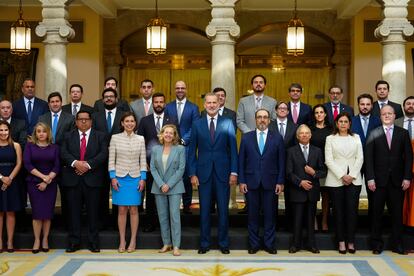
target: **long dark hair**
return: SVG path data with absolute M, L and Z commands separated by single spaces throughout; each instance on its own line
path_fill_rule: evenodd
M 120 123 L 120 129 L 122 133 L 124 130 L 124 126 L 123 128 L 122 123 L 125 119 L 126 118 L 130 116 L 132 116 L 134 119 L 136 123 L 136 125 L 133 131 L 134 133 L 137 130 L 138 126 L 138 122 L 134 112 L 128 111 L 124 113 L 121 118 Z
M 324 121 L 325 127 L 331 127 L 331 125 L 329 121 L 328 115 L 326 107 L 322 104 L 316 104 L 312 109 L 312 118 L 310 124 L 312 127 L 316 127 L 317 121 L 316 123 L 315 114 L 315 110 L 318 108 L 322 108 L 324 112 L 326 115 Z
M 349 120 L 349 127 L 348 131 L 347 131 L 349 135 L 353 135 L 353 133 L 351 129 L 352 123 L 351 115 L 347 112 L 340 112 L 342 113 L 338 114 L 334 121 L 335 122 L 334 124 L 333 135 L 335 135 L 339 133 L 339 128 L 338 130 L 337 124 L 340 118 L 345 117 Z
M 6 121 L 1 121 L 0 119 L 0 126 L 2 125 L 6 125 L 9 131 L 9 133 L 7 141 L 10 146 L 14 145 L 13 144 L 12 136 L 11 135 L 11 128 L 10 124 Z

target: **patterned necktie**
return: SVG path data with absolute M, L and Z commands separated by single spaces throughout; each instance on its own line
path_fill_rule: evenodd
M 386 129 L 386 137 L 389 148 L 391 149 L 391 141 L 392 143 L 391 130 L 393 128 L 389 127 L 387 128 Z
M 386 103 L 382 102 L 380 104 L 380 109 L 382 109 L 385 104 Z
M 57 142 L 56 141 L 56 135 L 58 123 L 58 114 L 56 113 L 54 113 L 53 116 L 54 117 L 52 125 L 52 131 L 53 143 Z
M 333 106 L 334 108 L 333 119 L 335 120 L 339 113 L 338 112 L 338 104 L 334 104 Z
M 255 106 L 256 110 L 256 111 L 261 108 L 261 97 L 257 97 L 256 100 L 256 108 Z
M 282 122 L 281 121 L 279 131 L 280 135 L 284 138 L 285 136 L 284 123 Z
M 32 109 L 32 103 L 30 99 L 28 102 L 27 114 L 28 118 L 28 122 L 31 123 Z
M 411 140 L 413 139 L 412 126 L 412 119 L 408 119 L 408 128 L 407 126 L 408 130 L 409 136 Z
M 215 137 L 215 130 L 214 119 L 212 116 L 210 123 L 210 134 L 211 142 L 214 143 Z
M 295 124 L 297 124 L 298 117 L 298 113 L 297 104 L 294 104 L 293 107 L 293 112 L 292 116 L 293 115 L 292 117 Z
M 76 104 L 73 105 L 72 115 L 75 116 L 76 116 L 77 112 L 78 112 L 77 107 L 78 109 L 78 105 Z
M 159 134 L 160 130 L 160 120 L 161 116 L 157 116 L 156 127 L 157 134 Z
M 84 161 L 84 159 L 86 151 L 86 133 L 84 132 L 82 132 L 82 135 L 80 149 L 80 160 L 83 161 Z
M 262 130 L 259 134 L 259 146 L 260 154 L 263 154 L 265 142 L 264 144 L 264 133 Z
M 112 112 L 110 111 L 109 110 L 107 117 L 107 127 L 108 133 L 110 133 L 112 128 L 112 115 L 111 117 Z
M 367 137 L 368 123 L 368 117 L 364 116 L 362 116 L 363 122 L 363 126 L 362 126 L 363 128 L 364 136 Z
M 305 145 L 303 147 L 303 155 L 306 162 L 308 161 L 308 152 L 307 147 L 309 146 Z
M 145 100 L 145 107 L 144 105 L 145 111 L 145 115 L 148 115 L 149 107 L 149 101 Z
M 177 110 L 178 122 L 180 124 L 182 112 L 182 104 L 184 104 L 180 101 L 179 100 L 177 104 L 178 104 Z

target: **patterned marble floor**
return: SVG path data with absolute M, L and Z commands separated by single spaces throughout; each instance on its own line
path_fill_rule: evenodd
M 388 251 L 378 256 L 374 256 L 368 251 L 358 251 L 356 255 L 341 255 L 334 251 L 323 251 L 318 256 L 305 252 L 290 254 L 286 251 L 279 251 L 277 255 L 270 255 L 264 252 L 260 252 L 255 255 L 248 255 L 246 251 L 233 250 L 230 255 L 222 255 L 219 251 L 213 250 L 202 256 L 198 255 L 195 250 L 182 250 L 182 257 L 173 257 L 170 253 L 160 254 L 153 250 L 139 250 L 130 254 L 126 253 L 120 254 L 113 250 L 105 250 L 95 255 L 84 249 L 73 254 L 67 254 L 62 250 L 53 250 L 46 254 L 42 253 L 34 255 L 29 252 L 4 253 L 0 254 L 0 275 L 96 275 L 148 275 L 160 275 L 217 276 L 268 275 L 322 275 L 326 276 L 353 275 L 414 275 L 414 254 L 406 256 L 401 256 Z

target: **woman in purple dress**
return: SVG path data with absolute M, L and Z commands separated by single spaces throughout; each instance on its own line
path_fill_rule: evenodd
M 13 240 L 15 225 L 15 211 L 19 211 L 23 206 L 20 195 L 18 179 L 17 176 L 22 164 L 22 151 L 20 145 L 12 140 L 10 127 L 9 123 L 0 120 L 0 186 L 1 184 L 0 193 L 0 252 L 3 252 L 3 245 L 2 241 L 3 233 L 3 226 L 4 214 L 6 214 L 7 244 L 7 252 L 11 253 L 14 251 Z
M 24 165 L 28 172 L 30 173 L 27 178 L 27 188 L 32 209 L 33 229 L 35 238 L 32 253 L 36 254 L 41 250 L 47 253 L 49 249 L 48 242 L 48 238 L 51 222 L 53 216 L 57 192 L 57 188 L 56 177 L 59 172 L 60 166 L 60 162 L 59 149 L 57 145 L 51 144 L 52 137 L 50 127 L 43 123 L 38 123 L 34 128 L 33 134 L 30 142 L 26 144 L 24 155 Z M 43 234 L 42 243 L 40 239 L 43 229 Z

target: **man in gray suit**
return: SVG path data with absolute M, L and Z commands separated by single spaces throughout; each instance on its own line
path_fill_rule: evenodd
M 395 120 L 395 125 L 402 127 L 405 129 L 407 129 L 411 140 L 413 140 L 414 138 L 414 96 L 408 96 L 403 102 L 404 116 Z
M 138 126 L 140 121 L 143 117 L 144 117 L 153 113 L 152 95 L 154 90 L 153 82 L 152 81 L 148 79 L 143 79 L 145 80 L 141 81 L 140 92 L 142 96 L 141 98 L 134 100 L 136 101 L 131 102 L 130 106 L 132 110 L 135 114 L 137 121 Z
M 254 94 L 240 99 L 237 111 L 237 119 L 236 117 L 237 126 L 243 134 L 252 131 L 256 128 L 255 114 L 256 110 L 263 108 L 267 110 L 271 113 L 271 119 L 274 120 L 276 119 L 276 111 L 275 113 L 276 100 L 268 96 L 264 95 L 264 91 L 266 86 L 266 78 L 262 75 L 256 75 L 251 78 L 251 83 Z

